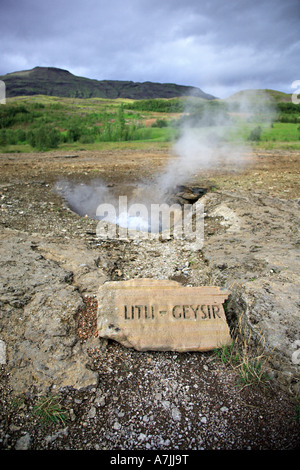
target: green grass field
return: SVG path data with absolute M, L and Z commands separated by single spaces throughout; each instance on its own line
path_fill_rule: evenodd
M 166 99 L 137 101 L 121 99 L 112 100 L 96 98 L 90 99 L 65 98 L 36 95 L 36 96 L 12 98 L 7 100 L 7 104 L 0 107 L 0 153 L 45 151 L 56 149 L 67 151 L 106 149 L 112 146 L 137 148 L 149 145 L 166 146 L 175 141 L 180 134 L 183 126 L 192 126 L 195 132 L 199 132 L 219 135 L 221 140 L 227 142 L 250 142 L 255 147 L 271 149 L 275 148 L 300 149 L 300 107 L 286 102 L 281 104 L 275 119 L 270 122 L 270 116 L 263 115 L 259 109 L 254 117 L 232 112 L 232 101 L 230 106 L 221 100 L 206 102 L 200 99 L 189 100 L 189 113 L 186 113 L 184 99 Z

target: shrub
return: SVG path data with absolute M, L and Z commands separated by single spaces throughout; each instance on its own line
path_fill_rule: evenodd
M 256 126 L 251 132 L 248 138 L 248 140 L 253 141 L 259 141 L 261 138 L 261 134 L 262 130 L 260 126 Z
M 161 128 L 169 126 L 168 125 L 167 121 L 162 119 L 157 119 L 155 123 L 152 124 L 152 127 L 157 127 Z
M 29 144 L 33 147 L 39 150 L 46 150 L 50 148 L 57 148 L 61 140 L 60 133 L 56 129 L 49 126 L 42 126 L 37 129 L 27 132 L 26 139 Z
M 138 100 L 128 104 L 124 105 L 125 109 L 144 111 L 165 112 L 169 113 L 174 112 L 182 112 L 184 108 L 183 102 L 175 98 L 170 100 L 158 99 Z
M 16 131 L 17 141 L 20 142 L 25 142 L 26 140 L 26 133 L 23 129 L 19 129 Z
M 6 132 L 4 129 L 1 129 L 0 132 L 0 146 L 5 146 L 7 145 Z
M 67 140 L 70 142 L 74 142 L 79 140 L 81 136 L 81 132 L 80 128 L 76 126 L 73 126 L 69 128 L 67 132 Z
M 84 134 L 80 136 L 79 142 L 82 143 L 86 144 L 89 143 L 94 143 L 95 141 L 94 137 L 92 135 Z

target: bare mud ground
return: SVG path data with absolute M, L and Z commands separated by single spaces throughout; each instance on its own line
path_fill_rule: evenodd
M 97 338 L 95 319 L 95 297 L 99 285 L 107 280 L 121 280 L 136 277 L 167 278 L 177 280 L 185 285 L 223 284 L 236 292 L 242 284 L 250 306 L 254 289 L 266 289 L 259 299 L 260 312 L 272 310 L 269 294 L 286 286 L 290 289 L 296 279 L 297 224 L 295 214 L 299 204 L 299 154 L 287 151 L 257 151 L 248 155 L 248 164 L 244 168 L 224 167 L 201 171 L 194 175 L 190 183 L 207 189 L 204 206 L 207 213 L 203 251 L 192 252 L 181 242 L 110 242 L 100 243 L 95 236 L 95 222 L 70 211 L 60 196 L 53 191 L 55 183 L 63 178 L 85 183 L 97 177 L 114 186 L 155 179 L 155 174 L 163 170 L 168 160 L 168 150 L 154 148 L 142 151 L 129 149 L 93 152 L 81 151 L 74 155 L 55 152 L 40 154 L 0 154 L 0 175 L 2 266 L 2 290 L 0 339 L 7 341 L 8 362 L 1 366 L 0 399 L 0 449 L 59 450 L 161 451 L 238 450 L 299 450 L 299 410 L 297 373 L 280 371 L 280 359 L 270 379 L 264 384 L 240 386 L 237 371 L 216 358 L 215 353 L 137 352 L 115 343 Z M 46 337 L 45 316 L 53 314 L 51 300 L 47 308 L 46 288 L 49 296 L 58 298 L 60 292 L 66 292 L 74 309 L 66 321 L 73 336 L 72 351 L 69 357 L 59 350 L 56 332 L 47 338 L 48 350 L 36 339 L 34 329 Z M 34 411 L 39 398 L 50 391 L 58 396 L 67 419 L 44 425 Z M 65 369 L 66 383 L 60 374 L 55 384 L 57 360 L 66 365 L 80 345 L 80 363 L 71 376 Z M 259 318 L 254 306 L 249 315 L 249 322 L 273 332 L 270 318 Z M 280 325 L 285 335 L 280 341 L 299 339 L 299 328 L 294 331 L 280 319 Z M 225 206 L 233 218 L 224 224 L 224 212 L 213 212 Z M 59 338 L 70 349 L 66 331 Z M 36 351 L 26 362 L 26 347 Z M 291 313 L 297 295 L 295 291 L 290 297 Z M 15 367 L 10 366 L 13 354 L 19 354 Z M 49 375 L 40 364 L 48 360 Z M 289 264 L 290 272 L 283 269 L 284 258 Z M 282 359 L 286 365 L 291 361 L 288 353 Z M 74 380 L 75 386 L 60 387 L 68 382 Z M 229 322 L 234 316 L 234 305 L 229 313 Z M 82 367 L 88 372 L 81 381 Z M 6 333 L 10 321 L 14 331 Z M 32 321 L 32 314 L 37 316 L 36 323 Z

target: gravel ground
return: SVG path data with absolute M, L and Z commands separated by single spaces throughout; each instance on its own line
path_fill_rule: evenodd
M 93 297 L 85 297 L 85 308 L 77 315 L 77 335 L 88 350 L 89 362 L 88 366 L 98 373 L 98 386 L 80 390 L 70 389 L 52 391 L 60 411 L 55 422 L 44 422 L 36 412 L 42 397 L 29 392 L 16 397 L 10 385 L 10 377 L 5 365 L 0 368 L 0 449 L 59 450 L 140 451 L 161 451 L 165 453 L 210 450 L 299 450 L 299 404 L 289 392 L 280 388 L 273 380 L 255 385 L 247 386 L 239 384 L 237 371 L 217 358 L 214 352 L 200 353 L 140 352 L 126 348 L 113 341 L 98 340 L 96 330 L 95 313 L 97 305 Z M 3 226 L 33 234 L 39 233 L 56 243 L 63 240 L 84 239 L 93 247 L 93 235 L 88 233 L 89 221 L 75 217 L 65 208 L 61 206 L 59 198 L 49 190 L 57 172 L 75 172 L 73 159 L 66 159 L 63 168 L 63 158 L 53 157 L 54 175 L 47 174 L 48 157 L 22 156 L 22 166 L 15 165 L 19 156 L 3 156 L 3 166 L 1 204 Z M 112 266 L 107 262 L 111 279 L 119 279 L 120 271 L 130 264 L 132 273 L 138 275 L 140 267 L 132 250 L 128 259 L 119 261 L 116 268 L 113 262 L 119 252 L 119 247 L 112 259 Z M 78 171 L 94 171 L 96 163 L 94 157 L 90 162 L 86 157 Z M 234 183 L 228 178 L 223 184 L 232 185 L 251 184 L 250 178 L 235 178 Z M 294 191 L 294 180 L 291 174 L 277 171 L 286 178 L 281 185 L 287 186 L 287 179 L 291 178 L 290 191 Z M 262 168 L 260 174 L 267 178 L 266 187 L 272 175 Z M 208 227 L 212 233 L 221 229 L 218 225 Z M 205 265 L 201 259 L 195 261 L 194 270 L 199 265 Z M 186 277 L 181 269 L 178 274 L 184 282 Z M 128 158 L 124 155 L 124 172 Z M 134 161 L 140 162 L 138 154 Z
M 66 389 L 53 395 L 59 405 L 60 412 L 55 422 L 43 422 L 43 416 L 37 416 L 36 408 L 42 398 L 25 394 L 21 397 L 14 397 L 9 387 L 9 377 L 3 366 L 1 372 L 0 449 L 59 450 L 143 451 L 224 450 L 299 450 L 299 425 L 296 404 L 287 393 L 277 387 L 272 381 L 249 386 L 239 384 L 236 371 L 218 359 L 214 353 L 139 352 L 125 348 L 115 342 L 103 340 L 97 348 L 93 336 L 95 326 L 93 313 L 96 305 L 94 299 L 86 299 L 87 307 L 78 320 L 78 333 L 82 342 L 86 343 L 91 361 L 90 365 L 99 375 L 98 386 L 83 390 Z

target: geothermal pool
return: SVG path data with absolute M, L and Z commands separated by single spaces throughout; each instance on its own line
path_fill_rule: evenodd
M 55 191 L 60 194 L 69 208 L 80 216 L 96 220 L 105 220 L 120 227 L 147 232 L 151 231 L 157 233 L 173 225 L 183 209 L 187 211 L 206 193 L 207 189 L 198 187 L 180 185 L 173 188 L 164 189 L 155 184 L 130 183 L 124 184 L 106 184 L 97 178 L 88 182 L 82 183 L 64 180 L 56 183 Z M 168 214 L 172 216 L 168 221 Z M 166 215 L 164 218 L 164 210 Z

